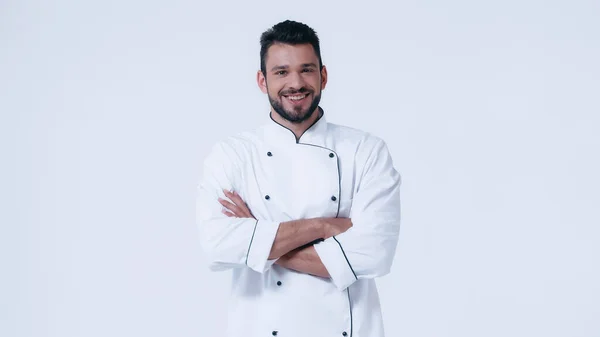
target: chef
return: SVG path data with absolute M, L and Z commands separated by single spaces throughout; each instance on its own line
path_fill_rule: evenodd
M 233 135 L 216 142 L 205 159 L 197 199 L 197 219 L 202 247 L 212 271 L 231 271 L 233 279 L 226 336 L 279 337 L 384 337 L 384 326 L 375 279 L 389 273 L 395 255 L 400 225 L 400 175 L 396 170 L 386 144 L 382 139 L 366 132 L 328 122 L 325 110 L 319 105 L 322 91 L 327 84 L 327 71 L 321 60 L 319 40 L 313 29 L 300 22 L 283 21 L 261 35 L 261 68 L 257 74 L 258 87 L 269 97 L 271 110 L 260 127 Z

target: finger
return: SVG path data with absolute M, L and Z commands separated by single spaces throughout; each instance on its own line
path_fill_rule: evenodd
M 225 215 L 229 217 L 234 217 L 241 218 L 242 216 L 240 214 L 230 210 L 224 207 L 221 210 L 221 212 Z
M 235 199 L 236 194 L 233 192 L 228 190 L 224 190 L 224 194 L 229 198 L 233 200 L 234 197 Z
M 225 195 L 232 201 L 235 206 L 237 206 L 236 212 L 238 212 L 238 215 L 247 215 L 247 205 L 245 208 L 245 204 L 241 198 L 236 192 L 232 192 L 225 190 L 224 191 Z
M 232 211 L 238 207 L 233 203 L 228 200 L 222 198 L 218 198 L 219 203 L 230 210 L 232 210 Z
M 232 213 L 225 209 L 222 209 L 222 213 L 228 217 L 235 217 L 235 214 Z
M 237 215 L 239 215 L 242 213 L 239 208 L 234 204 L 228 201 L 221 198 L 218 199 L 218 200 L 221 205 L 226 208 L 233 213 Z
M 242 212 L 244 217 L 252 217 L 251 213 L 247 205 L 235 190 L 232 192 L 228 192 L 228 196 L 236 205 L 240 211 L 241 212 Z
M 236 200 L 239 200 L 239 204 L 236 203 L 239 207 L 245 214 L 247 217 L 251 217 L 254 218 L 254 217 L 246 202 L 234 191 L 233 193 L 235 194 L 236 198 Z
M 236 205 L 240 206 L 244 204 L 243 200 L 241 198 L 237 192 L 233 191 L 234 192 L 227 191 L 226 194 L 226 196 L 232 200 Z

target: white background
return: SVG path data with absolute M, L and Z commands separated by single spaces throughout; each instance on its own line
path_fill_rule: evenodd
M 322 56 L 331 76 L 321 101 L 330 121 L 370 131 L 386 140 L 402 177 L 403 220 L 398 252 L 391 274 L 378 280 L 388 337 L 600 336 L 600 3 L 596 1 L 405 1 L 384 3 L 306 2 L 95 1 L 34 1 L 0 0 L 0 208 L 0 337 L 221 336 L 225 320 L 229 273 L 209 273 L 200 250 L 194 216 L 195 190 L 204 156 L 218 138 L 260 125 L 268 115 L 268 101 L 255 85 L 260 33 L 282 19 L 292 18 L 315 27 L 322 41 Z

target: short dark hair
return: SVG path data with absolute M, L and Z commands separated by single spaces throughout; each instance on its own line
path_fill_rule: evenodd
M 269 47 L 276 43 L 290 44 L 292 45 L 303 44 L 307 43 L 311 44 L 319 60 L 319 67 L 321 70 L 323 66 L 320 49 L 319 40 L 316 32 L 306 24 L 290 20 L 286 20 L 275 25 L 263 33 L 260 38 L 260 43 L 261 47 L 260 51 L 261 69 L 262 73 L 266 75 L 266 58 Z

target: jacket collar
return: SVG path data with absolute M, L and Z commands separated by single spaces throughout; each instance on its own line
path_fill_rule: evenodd
M 270 112 L 268 121 L 265 127 L 265 135 L 268 141 L 271 141 L 281 143 L 298 143 L 316 145 L 322 146 L 324 144 L 327 131 L 327 123 L 324 110 L 320 107 L 318 109 L 319 116 L 315 122 L 297 139 L 293 131 L 275 121 L 271 116 L 272 112 Z

